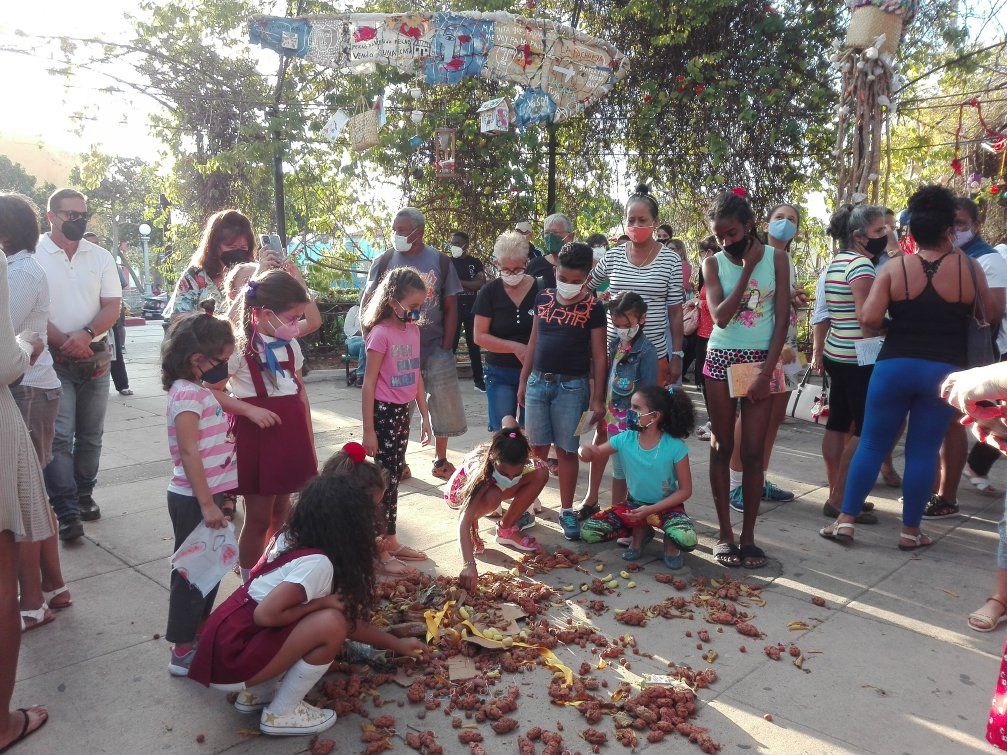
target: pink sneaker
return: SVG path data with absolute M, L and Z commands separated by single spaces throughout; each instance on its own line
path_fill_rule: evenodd
M 496 540 L 498 544 L 506 545 L 525 552 L 534 552 L 538 550 L 538 543 L 534 537 L 522 535 L 518 527 L 505 528 L 497 526 Z

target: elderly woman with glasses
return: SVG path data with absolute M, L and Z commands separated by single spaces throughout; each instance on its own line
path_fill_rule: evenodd
M 529 260 L 529 242 L 525 236 L 515 231 L 508 231 L 498 237 L 494 245 L 493 260 L 501 275 L 479 290 L 473 309 L 474 317 L 475 342 L 485 351 L 484 376 L 488 406 L 489 430 L 493 432 L 500 429 L 502 419 L 507 416 L 518 416 L 517 395 L 522 367 L 527 355 L 527 345 L 532 329 L 534 304 L 539 288 L 536 278 L 526 273 Z

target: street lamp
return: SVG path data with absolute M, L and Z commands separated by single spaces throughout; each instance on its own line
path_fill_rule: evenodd
M 138 231 L 140 235 L 143 252 L 144 266 L 144 274 L 145 294 L 150 297 L 152 293 L 150 275 L 149 252 L 149 238 L 152 230 L 150 224 L 143 223 L 138 226 Z

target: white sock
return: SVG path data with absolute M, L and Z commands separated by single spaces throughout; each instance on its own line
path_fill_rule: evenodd
M 249 581 L 250 573 L 250 569 L 243 568 L 239 567 L 240 575 L 241 580 L 243 584 L 247 584 Z
M 733 489 L 741 487 L 743 478 L 743 472 L 730 469 L 730 487 L 733 491 Z
M 292 712 L 317 682 L 324 676 L 331 664 L 313 665 L 301 659 L 296 662 L 286 673 L 271 702 L 267 708 L 268 712 L 278 715 L 286 715 Z
M 269 699 L 273 697 L 277 684 L 283 675 L 274 677 L 254 686 L 245 685 L 245 690 L 253 695 L 260 700 Z

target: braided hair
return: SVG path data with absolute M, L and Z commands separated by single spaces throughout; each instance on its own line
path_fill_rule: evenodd
M 177 378 L 197 382 L 191 362 L 191 357 L 197 353 L 211 359 L 221 357 L 224 351 L 235 343 L 235 338 L 229 322 L 213 316 L 213 300 L 201 304 L 205 313 L 193 313 L 176 320 L 169 329 L 161 347 L 161 379 L 163 389 L 167 391 Z

